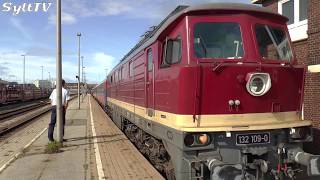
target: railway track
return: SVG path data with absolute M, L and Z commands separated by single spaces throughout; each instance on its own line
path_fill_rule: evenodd
M 38 108 L 42 106 L 48 105 L 49 102 L 47 101 L 42 101 L 44 102 L 40 102 L 27 105 L 19 107 L 18 107 L 12 109 L 1 111 L 0 112 L 0 122 L 6 120 L 10 118 L 16 117 L 17 115 L 21 115 L 21 114 L 32 110 Z
M 51 106 L 49 102 L 50 101 L 44 101 L 38 103 L 26 105 L 26 106 L 16 108 L 0 112 L 0 136 L 19 127 L 32 120 L 46 113 L 51 110 Z M 70 100 L 70 101 L 76 97 L 77 96 L 72 96 Z

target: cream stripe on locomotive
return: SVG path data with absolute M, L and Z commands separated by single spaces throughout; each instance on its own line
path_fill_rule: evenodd
M 311 121 L 301 120 L 298 115 L 296 111 L 273 113 L 261 113 L 239 114 L 210 115 L 197 115 L 196 120 L 193 119 L 193 115 L 184 115 L 176 114 L 155 110 L 155 116 L 151 117 L 146 114 L 147 110 L 146 108 L 121 101 L 108 97 L 108 102 L 138 115 L 148 120 L 156 122 L 169 127 L 173 128 L 177 130 L 188 132 L 194 132 L 231 131 L 261 130 L 270 129 L 275 129 L 296 127 L 305 126 L 311 125 Z

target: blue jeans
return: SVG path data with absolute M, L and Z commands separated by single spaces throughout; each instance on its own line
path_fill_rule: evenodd
M 49 124 L 48 131 L 48 138 L 51 142 L 52 141 L 54 140 L 53 136 L 54 130 L 56 123 L 56 106 L 52 106 L 51 120 Z M 63 127 L 62 136 L 64 136 L 65 119 L 65 116 L 66 112 L 64 107 L 61 109 L 63 109 L 62 122 Z

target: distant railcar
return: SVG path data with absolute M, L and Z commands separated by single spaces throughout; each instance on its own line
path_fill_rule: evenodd
M 199 6 L 179 7 L 173 12 L 157 27 L 146 35 L 121 61 L 108 75 L 107 80 L 93 90 L 94 96 L 106 110 L 117 126 L 120 127 L 157 169 L 165 174 L 168 179 L 186 180 L 195 179 L 227 180 L 250 179 L 291 179 L 303 171 L 310 175 L 320 175 L 320 157 L 303 152 L 303 143 L 312 141 L 311 121 L 302 119 L 302 113 L 305 67 L 297 65 L 297 61 L 294 55 L 287 27 L 287 18 L 258 6 L 238 4 L 208 4 Z M 102 92 L 107 98 L 100 97 Z
M 30 84 L 25 84 L 24 88 L 22 92 L 23 92 L 22 101 L 29 101 L 33 99 L 34 99 L 34 87 Z
M 0 84 L 0 104 L 4 104 L 17 102 L 30 101 L 39 99 L 49 97 L 51 90 L 52 89 L 42 88 L 43 89 L 38 88 L 33 84 L 26 84 L 24 85 L 15 83 L 11 83 L 6 85 L 4 84 Z
M 1 84 L 0 82 L 0 104 L 4 103 L 6 100 L 6 88 L 5 84 Z
M 6 86 L 6 95 L 5 102 L 7 103 L 21 101 L 23 100 L 23 95 L 22 86 L 21 86 L 17 84 L 9 84 L 7 85 Z
M 101 106 L 105 106 L 106 102 L 106 99 L 107 95 L 106 97 L 107 91 L 106 93 L 107 87 L 107 83 L 108 82 L 104 81 L 92 89 L 91 93 Z

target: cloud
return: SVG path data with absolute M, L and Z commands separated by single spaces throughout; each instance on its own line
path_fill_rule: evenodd
M 7 76 L 9 72 L 9 68 L 8 68 L 4 65 L 7 65 L 7 63 L 1 63 L 0 66 L 0 79 L 2 79 L 6 76 Z
M 108 69 L 108 71 L 112 71 L 110 70 L 115 66 L 117 62 L 114 57 L 105 53 L 101 52 L 98 52 L 93 54 L 91 60 L 92 58 L 93 62 L 89 63 L 87 69 L 87 73 L 92 73 L 103 72 L 101 73 L 105 72 L 105 69 Z
M 107 69 L 109 73 L 112 69 L 118 62 L 114 57 L 106 53 L 102 52 L 98 52 L 88 55 L 86 55 L 84 59 L 85 73 L 86 71 L 88 81 L 96 83 L 102 82 L 101 81 L 105 78 L 106 74 L 106 69 Z
M 27 54 L 25 61 L 25 68 L 26 82 L 30 83 L 37 79 L 41 79 L 41 70 L 40 66 L 44 66 L 44 79 L 48 79 L 49 71 L 52 77 L 55 77 L 56 67 L 56 60 L 54 56 L 36 56 L 26 53 L 21 50 L 16 50 L 0 49 L 0 60 L 1 70 L 4 66 L 5 70 L 5 74 L 0 74 L 2 79 L 12 80 L 16 80 L 21 83 L 23 74 L 23 57 L 21 57 L 21 54 Z M 76 68 L 73 67 L 77 66 L 72 62 L 66 61 L 63 58 L 63 76 L 73 78 L 76 72 Z
M 25 49 L 26 53 L 26 54 L 34 56 L 52 56 L 52 57 L 56 56 L 56 49 L 52 47 L 50 47 L 46 45 L 34 45 L 36 46 L 31 46 Z M 78 52 L 67 49 L 62 49 L 62 55 L 65 56 L 75 56 L 77 53 Z
M 55 79 L 56 65 L 56 60 L 54 55 L 38 54 L 37 55 L 29 54 L 21 50 L 0 49 L 0 78 L 13 81 L 17 80 L 20 84 L 22 82 L 23 70 L 23 57 L 21 57 L 21 54 L 27 54 L 25 63 L 26 65 L 26 82 L 31 83 L 35 80 L 41 78 L 41 70 L 40 66 L 44 66 L 44 80 L 49 78 L 49 73 L 50 71 L 51 79 Z M 84 54 L 84 63 L 86 75 L 87 82 L 92 83 L 92 82 L 97 83 L 103 80 L 105 76 L 106 70 L 110 71 L 118 62 L 114 57 L 106 53 L 102 52 L 96 52 L 88 54 Z M 76 82 L 75 76 L 77 75 L 78 71 L 78 60 L 76 55 L 73 56 L 65 55 L 64 54 L 62 67 L 63 77 L 67 82 Z
M 74 24 L 78 22 L 76 17 L 92 17 L 115 16 L 122 16 L 129 19 L 135 18 L 136 19 L 151 19 L 155 21 L 155 22 L 159 22 L 174 9 L 179 5 L 186 5 L 201 4 L 213 2 L 235 2 L 235 0 L 201 0 L 201 3 L 197 0 L 134 0 L 136 1 L 128 0 L 94 0 L 90 1 L 86 0 L 64 0 L 62 6 L 62 24 Z M 51 14 L 49 17 L 49 21 L 50 25 L 55 24 L 55 15 Z M 249 0 L 236 0 L 236 2 L 248 3 L 252 2 Z
M 27 40 L 32 40 L 32 37 L 26 28 L 26 26 L 21 23 L 23 22 L 19 21 L 21 20 L 15 17 L 11 17 L 13 18 L 10 18 L 10 22 L 13 27 L 21 33 L 23 37 Z
M 64 3 L 68 5 L 64 6 L 63 11 L 67 12 L 76 16 L 82 17 L 103 16 L 109 16 L 122 15 L 128 18 L 156 19 L 158 20 L 164 18 L 168 13 L 174 9 L 179 5 L 186 5 L 201 4 L 213 2 L 234 2 L 234 0 L 201 0 L 201 3 L 197 0 L 143 0 L 134 0 L 136 1 L 128 0 L 116 0 L 118 1 L 110 0 L 96 0 L 92 1 L 84 0 L 65 0 Z M 250 0 L 238 0 L 235 2 L 250 3 Z
M 93 10 L 91 14 L 87 14 L 87 15 L 100 16 L 110 16 L 117 15 L 128 12 L 132 11 L 132 7 L 129 2 L 119 0 L 117 1 L 105 1 L 105 0 L 99 2 L 99 6 L 93 7 Z
M 113 64 L 114 64 L 115 58 L 112 56 L 102 52 L 97 52 L 99 53 L 95 53 L 93 56 L 94 61 L 98 62 L 96 63 L 109 67 L 110 69 Z
M 64 10 L 70 13 L 75 14 L 82 17 L 101 16 L 106 16 L 117 15 L 131 11 L 134 3 L 132 1 L 124 0 L 116 0 L 118 1 L 110 0 L 95 0 L 94 2 L 85 0 L 65 0 L 64 3 L 69 5 L 64 7 L 63 11 Z
M 63 12 L 62 11 L 61 18 L 61 23 L 66 25 L 67 24 L 74 24 L 78 21 L 77 20 L 75 16 L 69 13 Z M 55 25 L 56 23 L 56 16 L 55 14 L 51 14 L 48 19 L 49 20 L 49 24 Z

